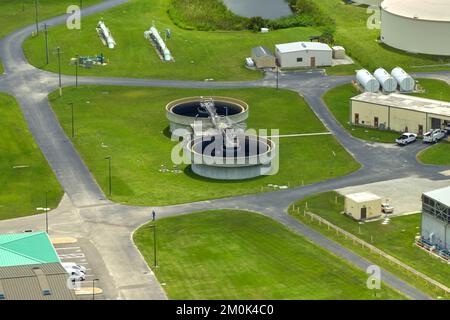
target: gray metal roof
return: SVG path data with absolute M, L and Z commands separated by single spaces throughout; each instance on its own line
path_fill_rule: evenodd
M 437 201 L 448 207 L 450 207 L 450 186 L 448 187 L 424 193 L 424 195 Z
M 4 294 L 6 300 L 75 300 L 76 298 L 74 290 L 68 288 L 67 281 L 68 277 L 67 273 L 60 263 L 49 263 L 47 264 L 42 264 L 19 266 L 0 267 L 0 293 Z M 44 295 L 43 289 L 50 289 L 50 295 Z
M 274 57 L 273 53 L 267 47 L 261 46 L 259 46 L 252 49 L 252 54 L 257 57 L 261 57 L 266 56 Z
M 450 117 L 450 102 L 435 100 L 400 94 L 395 93 L 387 95 L 380 93 L 365 92 L 350 99 L 356 101 L 378 104 L 378 105 L 389 106 L 409 110 L 438 115 L 441 116 Z

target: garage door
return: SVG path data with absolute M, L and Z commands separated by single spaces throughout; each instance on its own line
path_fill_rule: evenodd
M 441 123 L 442 123 L 441 119 L 433 118 L 431 118 L 431 123 L 432 129 L 440 129 L 441 127 Z

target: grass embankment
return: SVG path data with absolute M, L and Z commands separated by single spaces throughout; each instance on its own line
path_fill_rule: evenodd
M 2 123 L 0 127 L 0 168 L 0 220 L 25 216 L 38 213 L 36 208 L 45 206 L 45 192 L 49 191 L 48 198 L 49 208 L 55 208 L 62 196 L 62 190 L 49 166 L 35 142 L 29 130 L 18 105 L 14 98 L 8 95 L 0 93 L 0 116 Z
M 366 286 L 367 275 L 326 251 L 316 246 L 290 231 L 280 224 L 259 214 L 240 211 L 222 210 L 162 219 L 156 222 L 157 232 L 158 268 L 153 269 L 160 283 L 165 283 L 164 288 L 170 299 L 338 299 L 404 299 L 400 295 L 384 285 L 380 291 L 368 290 Z M 140 228 L 134 235 L 134 240 L 149 265 L 153 266 L 153 235 L 149 224 Z
M 389 263 L 384 259 L 354 244 L 343 236 L 337 237 L 335 233 L 317 222 L 311 222 L 310 218 L 304 217 L 303 211 L 307 204 L 308 211 L 318 215 L 345 230 L 368 242 L 412 267 L 447 286 L 450 286 L 450 269 L 447 263 L 428 254 L 414 245 L 415 236 L 420 234 L 421 215 L 417 214 L 391 218 L 391 222 L 387 225 L 382 225 L 380 220 L 361 224 L 343 214 L 344 208 L 344 198 L 333 191 L 308 197 L 297 202 L 295 206 L 300 207 L 300 213 L 289 212 L 294 217 L 354 251 L 366 257 L 373 262 L 402 277 L 407 281 L 433 296 L 443 296 L 443 292 L 428 285 L 422 280 Z
M 289 91 L 270 89 L 220 90 L 177 89 L 165 88 L 135 88 L 93 86 L 65 89 L 62 99 L 55 91 L 50 97 L 53 108 L 66 132 L 70 133 L 71 123 L 70 107 L 66 103 L 73 102 L 75 106 L 75 136 L 74 143 L 103 190 L 107 190 L 108 182 L 106 156 L 112 155 L 113 179 L 113 201 L 143 205 L 164 205 L 188 202 L 267 191 L 267 184 L 289 185 L 293 187 L 302 183 L 308 184 L 350 173 L 360 167 L 332 136 L 320 136 L 280 138 L 280 172 L 274 176 L 267 176 L 247 181 L 228 182 L 203 179 L 193 174 L 187 165 L 180 166 L 182 174 L 158 172 L 162 165 L 172 169 L 171 152 L 176 143 L 171 141 L 166 135 L 169 123 L 165 114 L 165 105 L 172 100 L 188 96 L 215 95 L 235 97 L 246 101 L 250 106 L 248 128 L 261 129 L 280 129 L 280 135 L 288 134 L 325 132 L 325 128 L 298 94 Z
M 221 30 L 228 31 L 245 30 L 247 29 L 259 32 L 262 27 L 266 27 L 273 30 L 296 27 L 320 27 L 320 29 L 329 31 L 334 29 L 334 21 L 330 16 L 321 11 L 313 0 L 289 0 L 288 2 L 293 14 L 273 20 L 259 17 L 246 18 L 235 14 L 220 0 L 170 0 L 170 7 L 167 12 L 175 24 L 183 29 L 207 31 Z
M 350 100 L 349 99 L 361 93 L 351 84 L 347 84 L 332 89 L 325 94 L 323 98 L 329 109 L 340 123 L 346 129 L 354 136 L 363 140 L 386 143 L 393 143 L 399 135 L 397 132 L 357 126 L 350 124 Z M 420 79 L 419 82 L 424 92 L 411 94 L 412 95 L 432 99 L 438 99 L 448 101 L 450 101 L 450 86 L 445 82 L 440 80 L 430 79 Z

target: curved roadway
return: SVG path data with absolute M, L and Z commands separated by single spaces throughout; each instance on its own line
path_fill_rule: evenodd
M 22 44 L 35 28 L 31 25 L 15 32 L 0 41 L 0 56 L 4 64 L 5 75 L 0 76 L 0 90 L 10 94 L 17 99 L 31 131 L 35 139 L 70 199 L 70 204 L 51 213 L 51 233 L 60 235 L 72 234 L 89 239 L 99 252 L 108 272 L 108 279 L 112 282 L 108 291 L 108 298 L 135 299 L 167 299 L 164 291 L 134 245 L 131 236 L 136 228 L 149 221 L 151 208 L 117 205 L 107 199 L 61 127 L 50 107 L 47 95 L 58 88 L 58 75 L 37 69 L 29 64 L 23 53 Z M 252 210 L 270 217 L 364 271 L 371 263 L 286 214 L 290 203 L 308 195 L 344 187 L 411 176 L 418 176 L 437 180 L 445 178 L 438 173 L 449 167 L 423 166 L 416 161 L 416 154 L 425 147 L 417 143 L 407 148 L 395 148 L 380 144 L 366 142 L 350 136 L 328 110 L 321 98 L 326 91 L 340 84 L 348 83 L 353 77 L 329 77 L 320 72 L 298 72 L 281 75 L 280 87 L 297 92 L 303 96 L 317 116 L 342 144 L 362 165 L 362 169 L 347 176 L 289 190 L 156 208 L 159 217 L 163 217 L 203 210 L 224 208 Z M 79 84 L 190 88 L 233 88 L 274 87 L 274 74 L 268 74 L 263 80 L 248 82 L 207 82 L 88 77 L 79 77 Z M 25 218 L 0 222 L 0 232 L 20 231 L 29 228 L 42 228 L 41 218 L 37 215 Z M 413 299 L 430 299 L 426 295 L 383 269 L 383 281 Z M 128 0 L 109 0 L 83 10 L 83 16 L 103 11 L 126 2 Z M 450 74 L 445 72 L 419 74 L 415 76 L 440 79 L 450 83 Z M 50 25 L 64 24 L 67 17 L 61 16 L 44 21 Z M 74 85 L 74 77 L 62 76 L 63 86 Z

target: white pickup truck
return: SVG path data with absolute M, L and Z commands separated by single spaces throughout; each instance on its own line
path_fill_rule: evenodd
M 397 140 L 396 138 L 396 143 L 400 145 L 406 145 L 416 141 L 417 139 L 417 134 L 411 133 L 403 133 Z
M 445 137 L 446 135 L 446 131 L 444 130 L 438 129 L 434 129 L 424 134 L 423 138 L 423 142 L 426 143 L 435 143 L 439 141 Z

